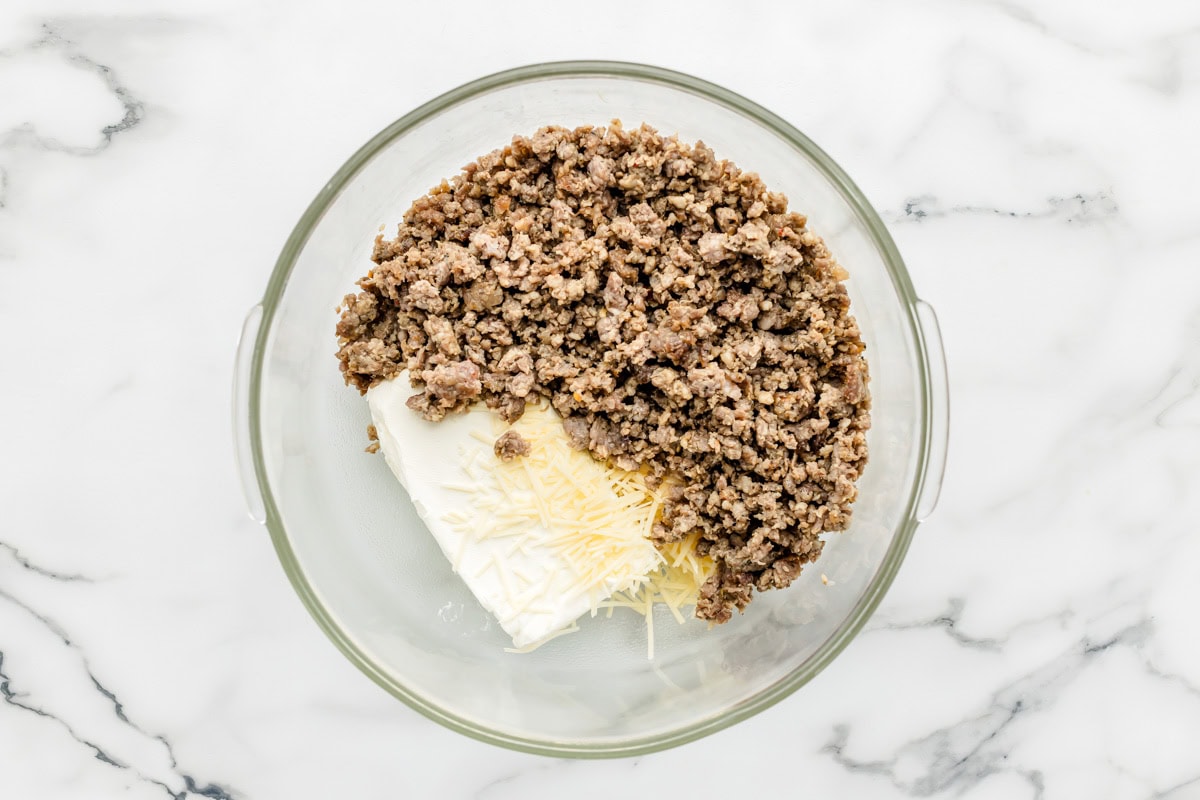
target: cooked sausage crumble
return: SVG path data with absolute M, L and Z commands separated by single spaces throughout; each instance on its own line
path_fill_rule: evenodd
M 523 456 L 531 454 L 532 448 L 531 443 L 515 430 L 508 430 L 499 436 L 495 442 L 493 448 L 496 457 L 505 462 L 511 462 Z
M 527 403 L 545 398 L 561 416 L 572 445 L 627 469 L 643 469 L 666 493 L 663 515 L 651 534 L 659 542 L 677 541 L 698 530 L 697 550 L 714 558 L 718 570 L 702 588 L 696 616 L 723 623 L 750 601 L 752 592 L 786 586 L 822 551 L 821 533 L 846 528 L 867 453 L 870 399 L 864 347 L 844 284 L 847 274 L 782 194 L 768 191 L 758 176 L 717 158 L 704 143 L 690 145 L 646 127 L 626 131 L 616 120 L 609 127 L 545 128 L 482 157 L 414 203 L 392 239 L 376 238 L 373 269 L 345 299 L 337 331 L 344 380 L 362 391 L 405 370 L 419 392 L 408 405 L 435 422 L 480 400 L 511 422 L 521 416 Z

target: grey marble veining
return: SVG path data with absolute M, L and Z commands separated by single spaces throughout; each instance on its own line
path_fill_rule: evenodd
M 0 9 L 0 456 L 0 796 L 16 798 L 179 798 L 607 797 L 612 795 L 773 796 L 1186 800 L 1200 797 L 1200 535 L 1200 224 L 1193 197 L 1200 166 L 1200 8 L 1181 0 L 1104 9 L 1077 1 L 740 3 L 734 28 L 713 24 L 727 6 L 622 4 L 600 39 L 582 10 L 522 16 L 520 47 L 484 35 L 446 59 L 447 43 L 464 20 L 494 19 L 490 4 L 268 3 L 38 3 L 16 0 Z M 262 529 L 245 520 L 231 453 L 228 408 L 233 346 L 243 313 L 258 299 L 279 248 L 311 197 L 357 145 L 410 108 L 471 78 L 520 63 L 588 56 L 648 62 L 693 73 L 752 97 L 798 125 L 845 167 L 884 215 L 922 295 L 939 311 L 950 367 L 954 414 L 949 464 L 939 510 L 921 529 L 894 586 L 863 634 L 812 684 L 749 722 L 673 751 L 622 761 L 578 764 L 510 753 L 453 735 L 390 699 L 337 655 L 295 599 Z

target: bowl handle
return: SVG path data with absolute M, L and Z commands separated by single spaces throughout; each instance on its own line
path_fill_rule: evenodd
M 917 300 L 916 311 L 923 335 L 929 374 L 929 402 L 930 446 L 915 514 L 917 521 L 923 521 L 930 516 L 936 507 L 940 496 L 946 466 L 950 419 L 950 402 L 947 364 L 939 322 L 933 307 L 924 300 Z
M 234 451 L 244 500 L 248 515 L 255 521 L 261 524 L 266 522 L 266 512 L 256 479 L 253 464 L 250 423 L 251 412 L 250 389 L 253 355 L 258 333 L 263 317 L 263 307 L 258 303 L 248 311 L 244 320 L 237 347 L 233 387 L 233 419 Z

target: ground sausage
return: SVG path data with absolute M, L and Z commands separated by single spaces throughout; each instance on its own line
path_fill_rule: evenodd
M 510 462 L 522 456 L 528 455 L 531 451 L 531 444 L 518 432 L 510 429 L 498 437 L 494 445 L 494 453 L 501 461 Z
M 373 269 L 345 299 L 337 331 L 344 380 L 362 391 L 405 370 L 419 392 L 410 407 L 433 421 L 482 400 L 509 422 L 521 416 L 528 402 L 546 400 L 560 413 L 571 445 L 621 466 L 644 469 L 651 481 L 671 489 L 651 536 L 658 542 L 677 541 L 698 530 L 697 550 L 714 558 L 718 570 L 702 589 L 696 615 L 722 623 L 751 600 L 752 592 L 787 586 L 822 551 L 821 533 L 846 528 L 867 454 L 870 400 L 864 346 L 843 283 L 847 274 L 781 194 L 768 191 L 758 176 L 717 158 L 704 143 L 689 145 L 645 127 L 627 131 L 616 122 L 606 127 L 545 128 L 481 158 L 413 204 L 392 239 L 376 238 Z M 502 437 L 495 450 L 502 458 L 519 454 L 520 442 Z

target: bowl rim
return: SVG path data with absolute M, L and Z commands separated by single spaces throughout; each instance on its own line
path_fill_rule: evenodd
M 365 143 L 338 169 L 305 210 L 281 250 L 261 302 L 262 314 L 254 343 L 249 376 L 248 408 L 237 409 L 236 414 L 247 413 L 254 475 L 265 510 L 265 523 L 282 567 L 309 614 L 345 657 L 379 686 L 427 718 L 474 739 L 526 753 L 570 758 L 604 758 L 637 756 L 675 747 L 704 737 L 741 722 L 783 700 L 820 673 L 860 631 L 889 588 L 908 549 L 918 524 L 916 508 L 929 475 L 933 404 L 928 341 L 915 309 L 918 299 L 902 259 L 881 218 L 847 174 L 824 151 L 791 124 L 760 105 L 714 83 L 680 72 L 632 62 L 590 60 L 538 63 L 497 72 L 463 84 L 423 104 L 393 122 Z M 549 79 L 597 77 L 618 78 L 659 84 L 700 96 L 743 115 L 765 127 L 809 159 L 839 191 L 865 225 L 880 252 L 900 299 L 904 302 L 906 319 L 915 344 L 920 390 L 918 444 L 913 484 L 905 510 L 880 567 L 849 615 L 801 666 L 750 698 L 708 718 L 664 732 L 621 740 L 555 740 L 512 735 L 458 716 L 428 700 L 389 675 L 361 651 L 327 611 L 305 575 L 290 544 L 270 486 L 265 465 L 260 410 L 263 365 L 275 313 L 295 263 L 317 223 L 349 182 L 383 149 L 396 138 L 448 108 L 497 89 Z

